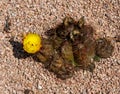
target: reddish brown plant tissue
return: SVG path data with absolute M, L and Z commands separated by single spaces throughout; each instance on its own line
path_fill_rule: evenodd
M 80 18 L 80 19 L 78 22 L 73 19 L 70 17 L 66 17 L 63 21 L 63 23 L 59 25 L 55 28 L 48 31 L 46 34 L 48 37 L 48 39 L 43 38 L 42 44 L 43 46 L 41 50 L 36 54 L 38 58 L 45 66 L 47 68 L 51 71 L 55 73 L 59 78 L 64 79 L 71 77 L 75 73 L 73 72 L 77 69 L 89 70 L 87 71 L 93 72 L 93 71 L 95 67 L 94 61 L 96 57 L 98 58 L 100 57 L 107 58 L 111 56 L 114 48 L 111 43 L 110 41 L 105 38 L 101 38 L 96 40 L 93 36 L 95 32 L 94 28 L 92 26 L 88 25 L 85 24 L 84 17 Z

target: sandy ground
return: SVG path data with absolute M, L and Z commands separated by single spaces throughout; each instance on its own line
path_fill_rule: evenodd
M 35 32 L 41 35 L 46 31 L 58 24 L 60 24 L 65 16 L 70 16 L 77 20 L 82 16 L 85 16 L 86 22 L 94 26 L 99 36 L 102 37 L 108 36 L 113 37 L 120 34 L 120 0 L 0 0 L 0 94 L 120 94 L 120 43 L 114 43 L 115 49 L 112 57 L 105 59 L 100 60 L 100 62 L 96 62 L 96 67 L 94 73 L 92 74 L 89 72 L 83 72 L 82 70 L 75 73 L 75 74 L 72 78 L 65 80 L 58 79 L 54 74 L 45 69 L 43 65 L 39 62 L 30 57 L 23 55 L 21 50 L 20 45 L 17 41 L 21 41 L 20 33 L 27 32 Z M 11 23 L 10 30 L 7 32 L 3 31 L 6 16 L 9 16 Z M 13 35 L 16 42 L 11 42 L 9 41 Z

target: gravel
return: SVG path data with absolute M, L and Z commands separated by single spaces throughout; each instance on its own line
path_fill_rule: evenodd
M 96 62 L 96 66 L 95 70 L 93 74 L 89 72 L 84 72 L 81 70 L 75 73 L 75 74 L 72 78 L 65 80 L 58 79 L 53 73 L 48 71 L 41 63 L 31 57 L 26 55 L 24 56 L 21 48 L 18 46 L 22 40 L 21 33 L 28 32 L 35 32 L 44 37 L 44 32 L 52 28 L 61 23 L 65 16 L 70 16 L 77 20 L 82 16 L 85 16 L 86 22 L 87 24 L 91 24 L 96 30 L 96 36 L 101 37 L 115 37 L 116 35 L 120 35 L 120 0 L 0 0 L 0 45 L 0 94 L 33 94 L 31 93 L 38 94 L 120 94 L 120 42 L 114 42 L 115 49 L 113 54 L 110 58 L 106 59 L 101 59 L 100 62 Z M 11 22 L 10 30 L 7 32 L 3 31 L 5 24 L 5 20 L 8 15 Z M 13 37 L 14 42 L 14 46 L 9 40 Z

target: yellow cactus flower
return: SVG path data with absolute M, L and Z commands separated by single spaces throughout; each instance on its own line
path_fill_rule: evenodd
M 38 34 L 31 33 L 27 34 L 24 38 L 23 43 L 23 49 L 28 53 L 33 53 L 31 54 L 35 53 L 40 50 L 41 46 L 42 46 L 41 43 L 41 38 Z

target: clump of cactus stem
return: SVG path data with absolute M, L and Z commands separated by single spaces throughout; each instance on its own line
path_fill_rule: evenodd
M 48 38 L 44 38 L 42 37 L 38 38 L 38 35 L 33 36 L 31 36 L 30 39 L 28 37 L 26 37 L 31 35 L 27 35 L 24 40 L 23 45 L 24 50 L 33 54 L 44 64 L 47 69 L 55 73 L 59 78 L 64 79 L 72 77 L 75 71 L 79 69 L 87 70 L 91 72 L 93 72 L 95 68 L 95 60 L 99 60 L 99 58 L 109 58 L 112 54 L 114 48 L 110 41 L 106 38 L 102 38 L 96 39 L 94 37 L 95 32 L 94 28 L 90 25 L 86 25 L 85 22 L 84 17 L 81 17 L 79 21 L 75 21 L 74 19 L 70 17 L 66 17 L 61 24 L 56 27 L 56 28 L 49 30 L 45 33 Z M 36 38 L 35 40 L 35 36 L 39 39 L 37 40 Z M 33 40 L 32 37 L 34 38 Z

